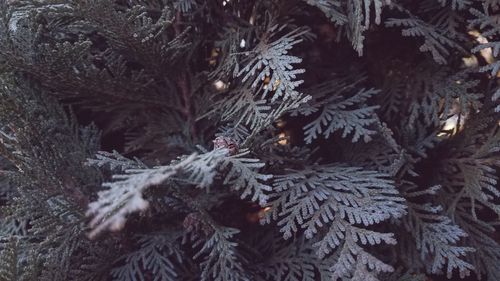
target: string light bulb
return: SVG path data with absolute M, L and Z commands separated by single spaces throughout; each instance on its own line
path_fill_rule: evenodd
M 278 144 L 283 146 L 288 145 L 289 141 L 287 134 L 285 132 L 281 132 L 278 136 L 279 137 Z
M 216 90 L 218 91 L 222 91 L 227 88 L 227 84 L 225 83 L 221 80 L 218 80 L 213 83 L 213 84 Z

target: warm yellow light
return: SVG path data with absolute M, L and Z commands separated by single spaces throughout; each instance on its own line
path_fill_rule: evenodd
M 286 122 L 284 120 L 280 119 L 276 121 L 276 126 L 279 128 L 283 128 L 285 126 Z
M 279 79 L 278 79 L 274 82 L 272 90 L 275 91 L 280 84 L 281 83 Z
M 270 77 L 269 76 L 265 76 L 262 80 L 263 80 L 264 87 L 262 88 L 267 89 L 268 85 L 270 81 Z
M 262 209 L 258 212 L 258 215 L 259 219 L 260 219 L 264 218 L 265 214 L 271 210 L 271 207 L 266 207 Z
M 213 66 L 217 64 L 217 59 L 219 55 L 220 49 L 218 48 L 213 48 L 211 51 L 210 59 L 209 57 L 208 59 L 209 65 L 211 65 Z
M 446 120 L 442 129 L 442 132 L 438 133 L 437 137 L 444 137 L 451 134 L 455 134 L 456 132 L 460 131 L 460 123 L 463 123 L 464 118 L 465 120 L 465 116 L 461 114 L 454 114 L 454 115 L 447 119 Z M 462 121 L 462 122 L 458 122 L 461 121 Z
M 481 49 L 480 52 L 481 55 L 486 61 L 489 64 L 493 63 L 495 60 L 493 55 L 492 48 L 488 47 L 488 48 Z M 475 37 L 476 41 L 481 44 L 485 44 L 489 43 L 488 39 L 482 35 L 479 31 L 475 30 L 472 30 L 468 32 L 468 34 L 474 37 Z
M 246 218 L 250 223 L 257 223 L 257 222 L 265 217 L 266 213 L 270 211 L 271 209 L 271 207 L 266 207 L 258 210 L 257 212 L 247 213 Z
M 443 128 L 443 130 L 449 131 L 454 130 L 457 128 L 458 124 L 458 115 L 455 115 L 447 119 Z
M 473 68 L 478 67 L 479 63 L 479 62 L 476 56 L 474 55 L 469 56 L 471 57 L 464 57 L 463 56 L 462 61 L 466 67 Z
M 288 139 L 287 135 L 283 132 L 278 135 L 279 138 L 278 143 L 280 145 L 287 145 L 288 143 Z
M 213 83 L 213 84 L 216 89 L 216 90 L 221 91 L 227 88 L 227 84 L 220 80 L 218 80 Z

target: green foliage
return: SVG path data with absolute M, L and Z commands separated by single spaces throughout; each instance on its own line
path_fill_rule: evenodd
M 391 27 L 402 27 L 402 35 L 409 37 L 423 37 L 424 43 L 419 48 L 420 51 L 425 52 L 430 52 L 435 61 L 441 64 L 446 64 L 446 58 L 450 53 L 450 48 L 459 48 L 459 45 L 451 39 L 447 37 L 447 33 L 441 29 L 437 29 L 433 26 L 417 18 L 413 18 L 400 19 L 390 19 L 386 21 L 386 26 Z
M 112 270 L 111 274 L 115 280 L 147 280 L 150 273 L 153 277 L 153 280 L 157 281 L 168 280 L 174 280 L 180 277 L 175 263 L 182 263 L 183 252 L 176 248 L 175 234 L 167 236 L 163 235 L 154 235 L 140 237 L 138 242 L 140 246 L 137 250 L 129 253 L 123 257 L 125 265 L 117 267 Z M 174 238 L 173 242 L 168 240 Z
M 362 89 L 352 97 L 345 98 L 343 101 L 341 97 L 329 94 L 325 100 L 318 103 L 323 105 L 322 111 L 318 118 L 304 127 L 305 133 L 305 139 L 306 143 L 310 143 L 321 133 L 326 139 L 333 133 L 338 130 L 343 130 L 342 137 L 345 137 L 353 132 L 352 142 L 357 142 L 362 135 L 365 142 L 368 142 L 375 131 L 368 128 L 371 125 L 376 122 L 374 110 L 379 106 L 363 106 L 367 99 L 378 92 L 373 89 Z M 321 86 L 331 88 L 331 84 Z
M 269 180 L 272 176 L 260 174 L 256 171 L 264 166 L 258 159 L 242 158 L 245 153 L 229 157 L 227 149 L 217 149 L 200 155 L 194 154 L 184 157 L 170 165 L 158 166 L 151 168 L 144 167 L 142 163 L 133 161 L 115 153 L 100 152 L 97 159 L 90 159 L 88 163 L 101 167 L 105 165 L 110 165 L 111 169 L 119 167 L 126 173 L 113 175 L 113 182 L 104 183 L 103 186 L 109 188 L 98 193 L 98 200 L 89 204 L 87 215 L 93 216 L 90 226 L 94 229 L 88 234 L 92 237 L 107 229 L 121 229 L 125 222 L 125 218 L 128 214 L 147 209 L 149 204 L 142 196 L 148 187 L 159 185 L 176 176 L 186 174 L 189 184 L 207 188 L 211 185 L 218 170 L 227 170 L 223 183 L 231 186 L 231 189 L 238 191 L 243 188 L 242 199 L 251 196 L 253 201 L 257 201 L 262 205 L 266 203 L 267 197 L 265 193 L 271 188 L 261 182 Z M 111 159 L 108 155 L 114 156 Z
M 319 0 L 305 0 L 308 4 L 318 8 L 333 22 L 338 25 L 343 26 L 346 30 L 347 36 L 351 42 L 353 47 L 361 57 L 363 53 L 363 44 L 365 37 L 364 33 L 369 29 L 371 20 L 372 8 L 375 15 L 375 23 L 380 25 L 383 6 L 390 4 L 391 0 L 353 0 L 341 1 Z
M 126 174 L 113 176 L 116 181 L 103 185 L 110 188 L 109 189 L 98 192 L 98 200 L 89 204 L 89 209 L 87 214 L 93 216 L 93 220 L 90 222 L 90 226 L 95 229 L 90 233 L 91 238 L 106 229 L 118 229 L 122 228 L 127 214 L 146 209 L 149 205 L 142 197 L 142 193 L 150 186 L 159 184 L 176 174 L 178 170 L 188 165 L 194 161 L 194 155 L 189 157 L 177 164 L 150 169 L 126 169 Z
M 338 248 L 338 260 L 331 268 L 334 278 L 342 278 L 350 276 L 355 279 L 358 274 L 368 273 L 369 269 L 379 272 L 391 272 L 392 268 L 363 250 L 356 242 L 366 245 L 375 245 L 384 242 L 390 244 L 396 243 L 392 234 L 371 231 L 357 225 L 366 227 L 388 219 L 401 217 L 405 213 L 401 198 L 397 196 L 397 192 L 388 180 L 384 179 L 384 175 L 373 171 L 363 171 L 359 168 L 347 167 L 340 165 L 317 166 L 295 173 L 291 173 L 275 178 L 273 200 L 271 206 L 271 210 L 265 221 L 278 220 L 278 225 L 285 239 L 292 237 L 293 233 L 303 229 L 305 237 L 309 239 L 314 238 L 322 227 L 328 227 L 326 233 L 321 235 L 321 239 L 314 244 L 316 251 L 320 258 L 324 258 Z
M 272 43 L 268 38 L 263 38 L 259 45 L 254 50 L 256 57 L 246 62 L 246 66 L 238 72 L 238 76 L 245 75 L 242 79 L 243 83 L 250 78 L 256 76 L 251 85 L 252 89 L 258 86 L 263 89 L 262 97 L 265 97 L 269 92 L 274 91 L 271 101 L 274 101 L 281 97 L 284 99 L 296 99 L 299 95 L 296 89 L 303 81 L 296 79 L 298 74 L 303 73 L 305 69 L 294 69 L 293 65 L 303 61 L 298 57 L 286 55 L 293 46 L 301 41 L 300 37 L 307 31 L 293 30 Z M 268 37 L 272 38 L 274 34 L 284 29 L 287 26 L 271 26 L 267 32 L 269 33 Z M 263 86 L 261 84 L 266 77 L 270 77 L 267 85 Z M 256 75 L 257 69 L 260 72 Z
M 442 210 L 440 206 L 433 206 L 429 204 L 422 205 L 410 202 L 408 205 L 409 213 L 404 222 L 406 228 L 415 239 L 416 247 L 420 254 L 420 259 L 425 263 L 430 263 L 427 265 L 432 273 L 440 273 L 445 263 L 447 264 L 447 275 L 452 277 L 452 270 L 457 267 L 461 276 L 469 275 L 473 266 L 460 257 L 466 256 L 467 252 L 473 252 L 474 248 L 456 246 L 457 242 L 462 238 L 467 237 L 466 233 L 456 225 L 447 217 L 439 214 Z M 406 197 L 413 199 L 426 194 L 435 195 L 440 186 L 433 187 L 428 190 L 412 192 L 415 187 L 412 183 L 405 183 L 407 187 Z M 432 260 L 428 259 L 432 256 Z
M 17 252 L 18 244 L 16 240 L 12 239 L 7 246 L 2 252 L 1 258 L 2 262 L 2 268 L 0 268 L 0 280 L 5 281 L 13 281 L 18 280 L 19 271 L 18 268 L 18 254 Z
M 208 257 L 201 263 L 202 270 L 200 276 L 202 280 L 213 280 L 217 281 L 224 280 L 251 280 L 249 274 L 244 271 L 241 259 L 236 250 L 238 244 L 233 241 L 233 238 L 239 231 L 235 229 L 224 227 L 223 228 L 215 227 L 212 235 L 206 239 L 201 248 L 194 257 L 205 255 Z
M 263 258 L 261 262 L 256 265 L 257 270 L 263 274 L 266 280 L 283 280 L 288 281 L 297 279 L 311 281 L 319 279 L 326 279 L 331 278 L 331 273 L 328 269 L 329 265 L 329 259 L 321 260 L 315 253 L 311 242 L 302 238 L 298 241 L 294 242 L 287 241 L 282 239 L 281 235 L 274 235 L 261 236 L 258 249 L 263 251 Z
M 0 280 L 89 280 L 313 281 L 318 280 L 368 281 L 422 281 L 441 274 L 452 280 L 465 276 L 491 281 L 500 280 L 500 245 L 498 241 L 500 148 L 499 109 L 500 1 L 459 0 L 292 0 L 221 1 L 195 0 L 29 0 L 0 2 Z
M 494 12 L 494 8 L 489 8 L 489 5 L 483 6 L 483 11 L 471 8 L 470 12 L 476 17 L 470 21 L 470 25 L 479 27 L 482 32 L 480 36 L 485 37 L 494 37 L 500 35 L 500 29 L 499 25 L 500 21 L 500 17 Z M 473 48 L 472 52 L 476 53 L 482 50 L 486 50 L 490 49 L 492 54 L 498 60 L 480 68 L 481 72 L 491 71 L 491 75 L 496 75 L 500 70 L 500 63 L 498 59 L 500 52 L 500 41 L 496 41 L 488 42 L 488 40 L 478 40 L 481 44 Z

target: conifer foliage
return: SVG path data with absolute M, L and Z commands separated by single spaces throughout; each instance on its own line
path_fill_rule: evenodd
M 201 281 L 310 281 L 323 280 L 378 281 L 455 280 L 459 279 L 500 281 L 500 192 L 498 180 L 500 168 L 500 1 L 494 0 L 137 0 L 0 0 L 0 281 L 34 280 Z

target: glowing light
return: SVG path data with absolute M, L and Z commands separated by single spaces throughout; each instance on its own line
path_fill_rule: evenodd
M 279 145 L 283 145 L 283 146 L 288 144 L 288 136 L 284 133 L 286 132 L 283 132 L 278 135 L 279 138 L 278 143 Z
M 258 222 L 265 217 L 266 213 L 270 211 L 271 209 L 271 207 L 264 207 L 266 208 L 262 208 L 255 212 L 249 213 L 247 213 L 246 217 L 247 221 L 251 222 L 252 223 L 256 223 Z
M 213 83 L 213 84 L 216 89 L 216 90 L 221 91 L 227 88 L 227 84 L 220 80 L 218 80 Z
M 483 57 L 488 64 L 491 64 L 495 62 L 495 59 L 493 55 L 493 51 L 491 47 L 486 47 L 488 48 L 484 48 L 479 51 L 481 56 Z M 472 30 L 467 33 L 475 38 L 478 43 L 482 44 L 486 44 L 489 43 L 488 39 L 481 34 L 481 33 L 476 30 Z M 500 72 L 499 72 L 495 75 L 500 78 Z
M 443 130 L 449 131 L 451 130 L 455 130 L 458 124 L 458 115 L 455 115 L 447 119 L 443 128 Z
M 463 56 L 462 61 L 466 67 L 468 67 L 473 68 L 478 67 L 479 63 L 477 57 L 474 55 L 473 55 L 469 57 L 464 57 Z
M 481 49 L 480 52 L 481 56 L 486 60 L 486 62 L 490 64 L 494 62 L 493 51 L 492 53 L 492 48 L 488 47 L 488 48 Z M 472 30 L 468 32 L 468 34 L 474 37 L 475 37 L 476 41 L 481 44 L 485 44 L 489 43 L 488 39 L 475 30 Z
M 276 82 L 274 82 L 272 90 L 275 91 L 280 84 L 282 82 L 278 79 L 276 80 L 274 81 Z
M 266 76 L 262 78 L 264 86 L 264 87 L 262 88 L 267 89 L 268 85 L 270 81 L 270 77 L 268 76 Z
M 246 44 L 246 43 L 245 39 L 242 39 L 240 43 L 240 48 L 245 48 Z
M 285 126 L 286 122 L 284 120 L 280 119 L 276 121 L 276 126 L 279 128 L 283 128 Z
M 220 49 L 218 48 L 213 48 L 211 51 L 210 58 L 208 60 L 210 65 L 215 65 L 217 63 L 217 59 L 219 55 Z
M 271 207 L 266 207 L 262 209 L 258 212 L 258 215 L 259 219 L 260 219 L 264 218 L 265 214 L 271 210 Z
M 445 121 L 441 132 L 436 136 L 441 137 L 449 136 L 450 134 L 454 134 L 459 131 L 460 131 L 461 127 L 460 126 L 462 122 L 462 125 L 464 120 L 467 117 L 461 114 L 455 114 L 449 118 Z

